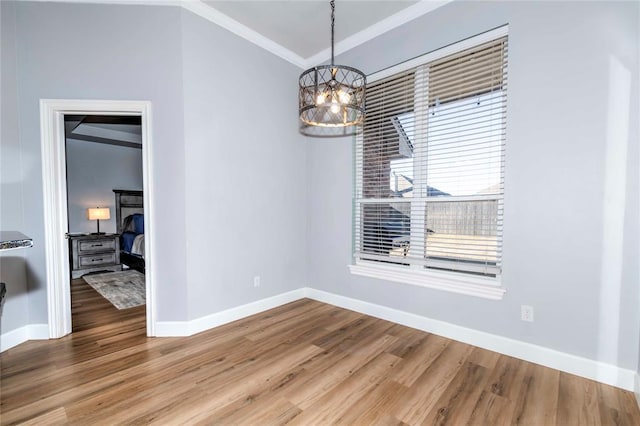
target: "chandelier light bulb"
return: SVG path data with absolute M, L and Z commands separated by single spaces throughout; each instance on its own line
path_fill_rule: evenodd
M 330 109 L 331 112 L 335 114 L 336 114 L 340 111 L 340 107 L 339 103 L 335 102 L 332 102 Z
M 338 98 L 341 104 L 349 104 L 351 100 L 351 95 L 348 93 L 344 91 L 340 90 L 338 90 L 337 95 L 338 93 Z
M 325 94 L 323 93 L 319 94 L 318 93 L 316 100 L 316 105 L 320 105 L 324 104 L 325 100 Z

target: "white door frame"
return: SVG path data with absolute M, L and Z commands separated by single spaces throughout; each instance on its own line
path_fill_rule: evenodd
M 146 101 L 40 99 L 40 115 L 45 237 L 46 269 L 49 333 L 49 338 L 58 338 L 70 333 L 72 329 L 68 241 L 64 236 L 68 229 L 64 115 L 126 115 L 141 116 L 143 177 L 145 228 L 145 256 L 147 260 L 145 274 L 146 296 L 146 320 L 148 336 L 155 336 L 155 288 L 153 279 L 155 272 L 153 253 L 153 233 L 155 229 L 153 209 L 154 192 L 152 182 L 151 103 Z

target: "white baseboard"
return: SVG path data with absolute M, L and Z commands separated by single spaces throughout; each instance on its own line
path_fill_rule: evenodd
M 30 325 L 27 325 L 0 335 L 0 352 L 10 349 L 29 340 L 44 340 L 49 339 L 49 328 L 47 324 L 34 324 Z
M 155 325 L 155 337 L 182 337 L 190 335 L 189 330 L 189 321 L 157 321 Z
M 305 287 L 295 290 L 222 311 L 189 321 L 179 322 L 156 322 L 156 336 L 160 337 L 179 336 L 188 336 L 262 312 L 305 297 Z
M 640 375 L 634 371 L 528 343 L 472 329 L 363 301 L 310 288 L 302 288 L 232 308 L 189 321 L 157 321 L 155 327 L 157 337 L 188 336 L 255 314 L 262 312 L 305 297 L 407 326 L 531 362 L 634 392 L 640 406 Z M 0 336 L 0 352 L 8 349 L 28 340 L 37 339 L 48 339 L 48 324 L 37 324 L 22 327 Z
M 309 298 L 414 328 L 517 358 L 628 390 L 633 390 L 635 372 L 612 365 L 584 358 L 536 345 L 440 321 L 394 309 L 314 289 L 308 288 L 305 293 Z
M 635 381 L 634 392 L 636 399 L 637 403 L 640 409 L 640 372 L 639 372 L 635 374 Z

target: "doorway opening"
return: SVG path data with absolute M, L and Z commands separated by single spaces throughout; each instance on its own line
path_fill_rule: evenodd
M 128 115 L 64 115 L 67 194 L 67 212 L 71 278 L 72 332 L 89 329 L 98 326 L 122 323 L 131 318 L 145 318 L 145 302 L 144 199 L 142 165 L 141 117 Z
M 112 242 L 105 241 L 104 234 L 96 234 L 95 238 L 102 247 L 95 247 L 101 253 L 85 253 L 81 263 L 73 264 L 73 249 L 68 240 L 72 218 L 68 213 L 66 148 L 65 141 L 68 132 L 81 117 L 103 117 L 101 121 L 120 120 L 139 123 L 139 127 L 142 162 L 142 208 L 144 234 L 137 248 L 143 252 L 146 265 L 144 269 L 144 292 L 146 296 L 146 336 L 155 336 L 155 319 L 153 243 L 154 217 L 152 208 L 154 192 L 152 183 L 151 105 L 148 101 L 70 100 L 41 100 L 40 105 L 45 237 L 49 331 L 50 338 L 61 337 L 72 332 L 71 299 L 71 279 L 76 267 L 90 267 L 92 259 L 103 266 L 107 263 L 114 268 L 122 267 L 115 250 L 110 249 L 112 245 L 120 245 L 121 241 L 114 236 Z M 76 136 L 97 139 L 104 137 L 105 124 L 92 123 L 91 131 L 76 131 Z M 105 211 L 95 212 L 105 226 Z M 117 195 L 112 189 L 123 190 L 128 188 L 111 188 L 114 203 Z M 116 225 L 115 234 L 123 230 Z M 92 249 L 85 243 L 84 248 Z

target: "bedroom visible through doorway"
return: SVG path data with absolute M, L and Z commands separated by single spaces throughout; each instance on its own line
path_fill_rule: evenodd
M 70 262 L 70 292 L 72 311 L 72 331 L 80 331 L 92 326 L 108 325 L 104 321 L 118 321 L 132 316 L 127 310 L 132 309 L 144 318 L 145 294 L 144 207 L 141 116 L 90 115 L 64 114 L 68 231 Z M 108 302 L 95 297 L 95 293 Z
M 154 243 L 153 207 L 154 191 L 152 179 L 153 162 L 151 126 L 151 101 L 41 99 L 40 110 L 44 219 L 46 261 L 48 322 L 50 338 L 58 338 L 72 332 L 71 280 L 86 275 L 83 269 L 96 267 L 88 273 L 108 273 L 125 271 L 138 272 L 134 269 L 127 269 L 118 257 L 120 253 L 120 236 L 115 225 L 115 212 L 101 205 L 103 200 L 91 201 L 91 206 L 80 207 L 80 215 L 84 215 L 84 224 L 77 230 L 70 228 L 72 220 L 68 213 L 67 196 L 66 133 L 71 132 L 78 138 L 91 139 L 82 142 L 99 144 L 110 138 L 106 133 L 109 119 L 115 120 L 119 117 L 139 120 L 142 167 L 142 188 L 109 188 L 115 209 L 115 193 L 112 189 L 141 190 L 144 195 L 142 217 L 144 236 L 138 246 L 144 247 L 144 293 L 146 306 L 143 317 L 147 336 L 155 336 L 155 269 L 153 261 Z M 78 258 L 74 271 L 72 238 L 77 239 Z M 91 128 L 72 132 L 85 119 Z M 95 257 L 85 251 L 91 249 L 104 250 Z M 65 123 L 66 116 L 74 116 L 75 124 Z M 120 143 L 126 145 L 137 141 L 120 139 Z M 101 122 L 85 117 L 104 116 Z M 82 241 L 83 236 L 96 241 Z M 111 220 L 113 228 L 105 228 Z M 101 299 L 107 299 L 92 290 Z M 69 231 L 76 234 L 69 237 Z

